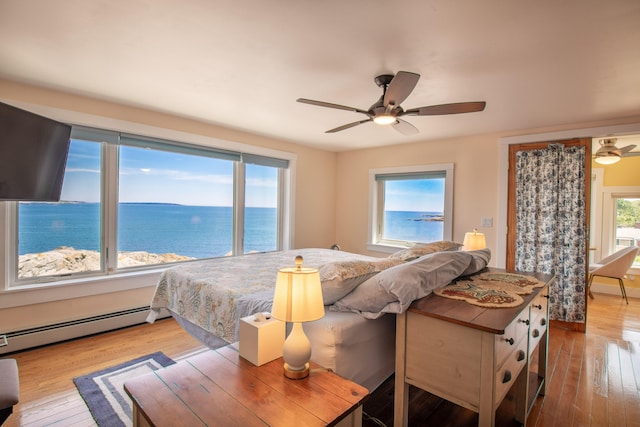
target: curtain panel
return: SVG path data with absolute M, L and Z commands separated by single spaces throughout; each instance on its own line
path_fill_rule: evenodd
M 546 148 L 516 152 L 516 179 L 515 186 L 516 200 L 515 204 L 516 214 L 515 268 L 522 271 L 537 272 L 556 275 L 556 280 L 550 291 L 550 319 L 571 322 L 583 323 L 585 319 L 586 245 L 586 237 L 587 229 L 585 209 L 586 198 L 584 170 L 586 152 L 585 147 L 551 144 Z

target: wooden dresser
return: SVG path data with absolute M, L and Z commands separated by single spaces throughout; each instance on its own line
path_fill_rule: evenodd
M 495 411 L 511 388 L 515 384 L 516 400 L 515 419 L 524 425 L 528 414 L 537 395 L 544 395 L 547 358 L 548 290 L 554 276 L 518 272 L 545 282 L 545 286 L 534 290 L 531 295 L 523 295 L 524 303 L 515 308 L 486 308 L 473 305 L 463 301 L 444 298 L 433 294 L 414 302 L 407 311 L 397 316 L 394 422 L 395 427 L 408 425 L 408 387 L 412 385 L 478 413 L 480 426 L 493 426 L 495 422 Z M 489 271 L 504 272 L 498 268 Z

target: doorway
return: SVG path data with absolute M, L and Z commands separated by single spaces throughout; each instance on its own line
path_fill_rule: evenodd
M 591 138 L 510 145 L 509 150 L 509 166 L 507 254 L 506 267 L 510 269 L 555 274 L 556 279 L 550 290 L 550 320 L 563 323 L 565 328 L 584 331 L 586 315 L 586 282 L 587 274 L 591 149 Z

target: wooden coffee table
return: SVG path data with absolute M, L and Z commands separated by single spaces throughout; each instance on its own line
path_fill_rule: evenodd
M 281 358 L 258 367 L 240 357 L 233 344 L 214 351 L 207 351 L 151 373 L 126 382 L 124 388 L 133 401 L 134 426 L 239 426 L 243 427 L 258 426 L 362 426 L 362 403 L 368 395 L 367 389 L 324 369 L 313 363 L 311 375 L 305 379 L 293 380 L 284 378 Z

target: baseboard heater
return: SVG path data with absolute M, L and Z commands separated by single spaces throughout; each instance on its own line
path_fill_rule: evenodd
M 95 334 L 133 325 L 144 323 L 149 311 L 149 306 L 134 308 L 71 321 L 6 333 L 0 333 L 0 355 L 44 345 Z

